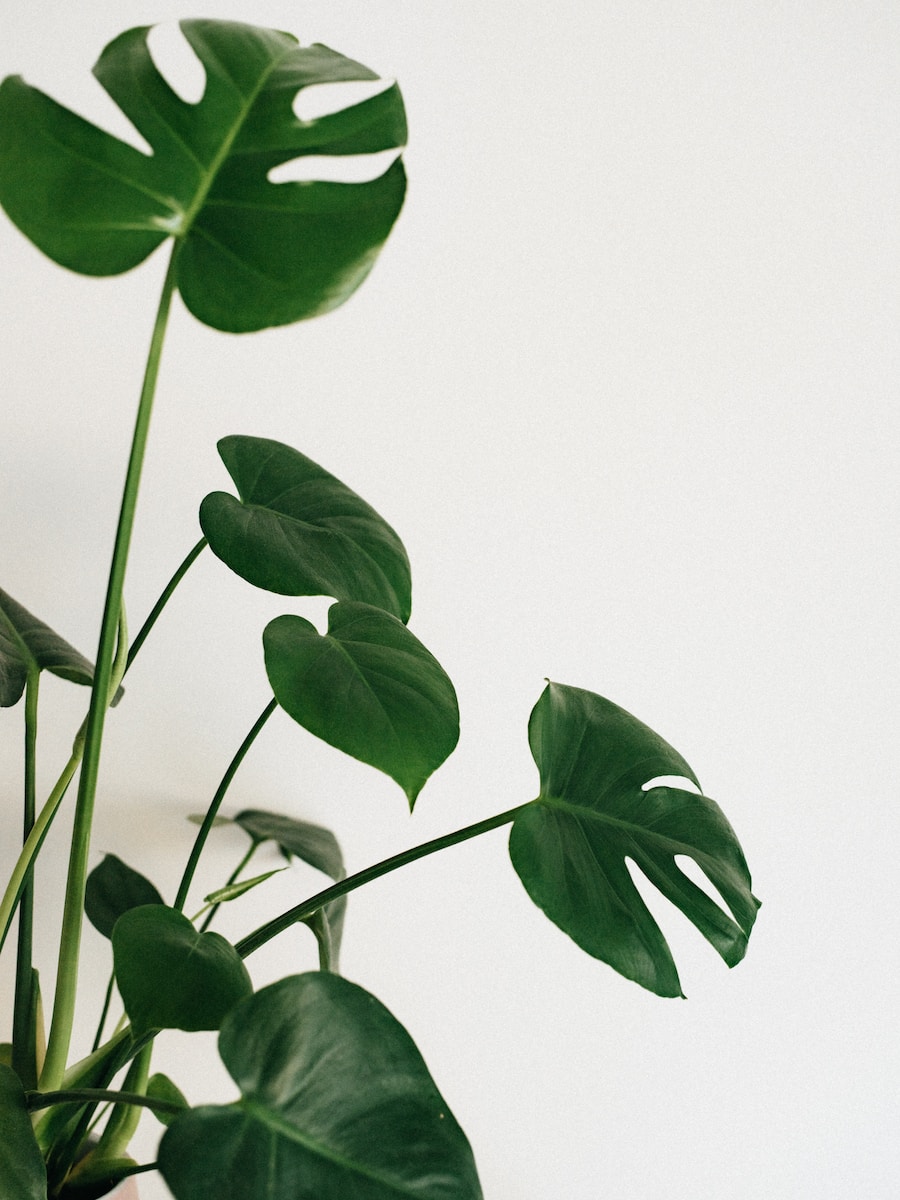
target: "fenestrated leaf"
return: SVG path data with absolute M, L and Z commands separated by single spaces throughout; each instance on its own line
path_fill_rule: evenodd
M 36 1140 L 27 1108 L 23 1089 L 18 1077 L 10 1067 L 0 1064 L 0 1174 L 0 1195 L 5 1200 L 47 1200 L 47 1175 L 40 1149 Z
M 459 734 L 459 716 L 454 687 L 434 657 L 399 620 L 372 606 L 347 602 L 330 607 L 328 633 L 322 637 L 307 620 L 290 614 L 271 621 L 264 631 L 265 667 L 276 698 L 287 713 L 312 733 L 354 757 L 387 773 L 405 789 L 411 809 L 425 781 L 456 747 Z
M 95 928 L 105 937 L 110 938 L 117 920 L 122 914 L 131 909 L 146 905 L 164 905 L 163 898 L 153 884 L 142 875 L 130 867 L 115 855 L 107 854 L 98 866 L 91 871 L 86 881 L 84 906 L 86 915 Z
M 29 670 L 47 671 L 64 679 L 90 687 L 93 677 L 93 665 L 67 642 L 0 589 L 0 707 L 12 706 L 18 702 L 24 690 Z
M 175 1028 L 189 1031 L 218 1029 L 230 1009 L 253 990 L 249 975 L 233 946 L 217 933 L 199 933 L 182 913 L 164 906 L 152 905 L 129 910 L 118 919 L 112 937 L 116 979 L 127 1014 L 138 1036 L 159 1028 Z
M 654 885 L 688 917 L 731 967 L 743 957 L 759 904 L 750 891 L 750 877 L 740 845 L 721 809 L 710 799 L 681 788 L 657 786 L 644 791 L 642 785 L 663 776 L 683 776 L 699 786 L 687 762 L 651 729 L 608 700 L 577 688 L 550 682 L 532 712 L 528 739 L 542 779 L 539 799 L 518 812 L 510 836 L 510 854 L 515 868 L 535 903 L 588 953 L 608 963 L 622 975 L 665 997 L 683 994 L 669 946 L 631 879 L 625 859 L 633 861 Z M 721 896 L 731 916 L 687 877 L 676 864 L 677 855 L 691 856 Z
M 406 178 L 398 159 L 379 178 L 363 183 L 301 182 L 269 183 L 268 175 L 278 165 L 303 156 L 359 155 L 399 149 L 407 138 L 403 105 L 396 85 L 344 110 L 307 121 L 298 120 L 291 107 L 299 91 L 311 85 L 378 78 L 371 70 L 319 44 L 302 49 L 288 33 L 226 21 L 188 20 L 180 26 L 206 72 L 205 92 L 197 105 L 181 100 L 157 71 L 147 45 L 148 28 L 129 29 L 108 45 L 93 70 L 96 78 L 154 150 L 149 156 L 83 120 L 16 76 L 0 86 L 0 201 L 13 221 L 41 250 L 66 267 L 92 275 L 118 274 L 137 265 L 171 235 L 180 240 L 176 281 L 186 305 L 200 320 L 222 330 L 239 332 L 287 323 L 333 309 L 347 299 L 367 275 L 402 206 Z
M 289 447 L 272 440 L 233 435 L 218 442 L 219 453 L 236 486 L 240 499 L 223 492 L 210 493 L 200 507 L 200 524 L 213 552 L 235 572 L 256 586 L 284 595 L 322 595 L 374 604 L 407 622 L 412 604 L 409 561 L 399 537 L 367 502 L 314 462 Z
M 160 1171 L 177 1200 L 302 1200 L 480 1200 L 482 1195 L 469 1143 L 439 1093 L 408 1033 L 372 995 L 341 978 L 323 972 L 282 979 L 242 1003 L 225 1021 L 219 1039 L 220 1056 L 241 1091 L 241 1100 L 229 1107 L 202 1107 L 176 1117 L 162 1138 L 159 1153 Z
M 278 814 L 257 810 L 244 810 L 236 815 L 235 820 L 256 843 L 273 839 L 289 861 L 295 856 L 327 875 L 336 882 L 346 877 L 341 849 L 334 834 L 324 827 Z M 331 944 L 332 967 L 336 969 L 339 956 L 347 905 L 347 896 L 341 896 L 327 905 L 324 913 Z M 318 939 L 322 937 L 322 930 L 314 930 Z

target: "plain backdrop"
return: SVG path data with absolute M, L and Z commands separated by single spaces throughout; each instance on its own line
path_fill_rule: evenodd
M 202 11 L 171 2 L 7 0 L 0 10 L 0 63 L 125 138 L 135 136 L 88 73 L 104 44 L 128 26 L 202 15 L 276 26 L 336 48 L 401 81 L 411 125 L 407 206 L 370 280 L 342 310 L 315 322 L 241 338 L 204 329 L 176 303 L 164 359 L 126 600 L 135 629 L 197 533 L 196 508 L 207 491 L 229 486 L 214 443 L 231 432 L 273 437 L 297 447 L 356 489 L 401 532 L 414 566 L 413 628 L 454 678 L 462 712 L 461 744 L 409 813 L 399 787 L 276 715 L 240 770 L 226 808 L 274 807 L 334 828 L 351 869 L 534 797 L 538 787 L 525 730 L 545 677 L 597 691 L 632 711 L 680 749 L 729 816 L 745 848 L 763 906 L 746 961 L 730 973 L 697 933 L 662 900 L 655 906 L 678 960 L 688 1001 L 659 1000 L 587 957 L 533 907 L 507 861 L 505 829 L 418 864 L 351 897 L 343 972 L 376 994 L 409 1029 L 474 1147 L 487 1200 L 875 1200 L 897 1196 L 898 1180 L 897 630 L 900 8 L 891 0 L 631 0 L 627 3 L 209 0 Z M 118 280 L 80 279 L 45 259 L 2 219 L 1 586 L 86 653 L 93 654 L 127 443 L 163 267 L 161 255 Z M 184 817 L 206 806 L 232 753 L 268 699 L 259 636 L 268 618 L 293 610 L 321 621 L 327 604 L 269 597 L 240 582 L 206 552 L 180 588 L 110 721 L 93 858 L 114 851 L 172 895 L 193 833 Z M 213 1037 L 162 1036 L 153 1066 L 172 1073 L 194 1103 L 230 1100 L 236 1092 L 216 1062 Z M 41 780 L 49 787 L 83 713 L 83 693 L 51 679 L 43 685 Z M 319 887 L 315 872 L 298 866 L 224 915 L 219 927 L 234 938 Z M 13 859 L 19 823 L 21 708 L 0 713 L 3 867 Z M 309 933 L 298 929 L 249 961 L 257 984 L 316 965 Z M 219 831 L 195 894 L 221 883 L 243 850 L 242 836 Z M 52 914 L 64 869 L 64 817 L 40 867 L 40 902 Z M 106 985 L 106 944 L 89 928 L 83 982 Z M 57 936 L 50 920 L 38 946 L 45 992 L 51 993 Z M 90 999 L 79 1012 L 78 1051 L 89 1045 L 97 1010 Z M 159 1126 L 144 1118 L 139 1153 L 152 1161 Z M 145 1200 L 168 1195 L 156 1176 L 141 1182 Z

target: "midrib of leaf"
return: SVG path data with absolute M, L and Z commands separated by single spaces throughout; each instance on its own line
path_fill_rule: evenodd
M 26 662 L 26 669 L 31 671 L 40 670 L 39 663 L 32 653 L 28 645 L 19 633 L 17 628 L 4 608 L 0 604 L 0 619 Z
M 415 1200 L 420 1200 L 422 1194 L 418 1189 L 412 1190 L 397 1180 L 389 1178 L 357 1162 L 338 1154 L 334 1150 L 301 1131 L 267 1107 L 248 1097 L 243 1097 L 238 1103 L 250 1119 L 255 1121 L 277 1135 L 340 1167 L 391 1189 L 399 1196 L 407 1196 Z
M 535 803 L 542 804 L 552 810 L 574 817 L 581 822 L 601 824 L 620 829 L 637 841 L 650 840 L 667 849 L 672 848 L 671 853 L 684 853 L 693 858 L 697 852 L 703 853 L 700 849 L 692 844 L 655 833 L 652 827 L 612 816 L 604 812 L 578 805 L 553 797 L 541 796 Z

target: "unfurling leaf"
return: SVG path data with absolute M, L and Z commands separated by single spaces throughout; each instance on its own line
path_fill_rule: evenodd
M 684 789 L 659 786 L 644 790 L 642 786 L 662 776 L 679 776 L 698 783 L 686 761 L 651 729 L 611 702 L 581 689 L 550 682 L 532 712 L 528 739 L 542 779 L 539 799 L 518 812 L 510 836 L 510 853 L 514 867 L 535 903 L 584 950 L 661 996 L 681 996 L 680 980 L 666 940 L 631 879 L 626 863 L 629 858 L 663 894 L 685 914 L 731 967 L 743 957 L 759 904 L 750 890 L 750 877 L 740 844 L 720 808 L 709 798 Z M 727 912 L 680 870 L 675 856 L 691 856 L 725 902 Z

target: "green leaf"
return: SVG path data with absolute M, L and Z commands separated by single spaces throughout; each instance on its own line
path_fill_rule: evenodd
M 164 1101 L 182 1106 L 186 1111 L 189 1106 L 183 1094 L 169 1077 L 161 1073 L 154 1073 L 148 1081 L 146 1093 L 149 1098 Z M 175 1114 L 153 1110 L 153 1114 L 160 1123 L 166 1126 L 170 1125 L 175 1118 Z
M 0 1161 L 0 1194 L 4 1200 L 47 1200 L 47 1177 L 45 1167 L 26 1106 L 24 1092 L 18 1077 L 10 1067 L 0 1064 Z
M 311 623 L 291 614 L 274 619 L 264 630 L 265 667 L 276 698 L 287 713 L 312 733 L 354 757 L 387 773 L 405 790 L 411 808 L 428 777 L 453 752 L 459 736 L 459 717 L 454 687 L 436 660 L 399 620 L 378 609 L 359 603 L 337 603 L 330 608 L 328 634 L 321 637 Z
M 282 979 L 241 1004 L 225 1021 L 219 1040 L 220 1056 L 242 1092 L 242 1100 L 228 1107 L 202 1107 L 177 1117 L 163 1136 L 159 1152 L 160 1171 L 177 1200 L 285 1200 L 480 1200 L 482 1194 L 469 1144 L 436 1088 L 419 1053 L 406 1031 L 374 997 L 338 976 L 321 972 Z
M 92 664 L 63 639 L 0 589 L 0 708 L 15 705 L 23 693 L 29 671 L 48 671 L 61 678 L 90 687 L 93 676 Z
M 224 886 L 205 896 L 204 899 L 207 904 L 219 904 L 228 902 L 238 898 L 286 868 L 277 868 L 247 879 L 241 880 Z
M 118 919 L 112 937 L 116 980 L 128 1015 L 137 1036 L 162 1028 L 175 1028 L 189 1031 L 218 1029 L 232 1007 L 252 991 L 249 975 L 233 946 L 217 933 L 198 933 L 187 918 L 174 909 L 157 904 L 129 910 Z
M 236 486 L 240 499 L 219 491 L 206 496 L 200 508 L 200 524 L 213 552 L 241 577 L 258 587 L 283 595 L 327 595 L 339 600 L 359 600 L 384 609 L 406 622 L 412 605 L 409 561 L 398 535 L 365 501 L 321 467 L 291 447 L 266 439 L 231 435 L 218 442 L 219 453 Z
M 668 945 L 630 877 L 625 860 L 630 859 L 662 893 L 684 913 L 732 967 L 743 957 L 759 904 L 750 891 L 751 879 L 739 842 L 721 810 L 711 799 L 680 788 L 659 786 L 644 790 L 642 786 L 662 776 L 681 776 L 698 783 L 686 761 L 659 736 L 627 712 L 591 692 L 550 682 L 532 712 L 529 728 L 531 750 L 541 775 L 539 800 L 523 808 L 514 820 L 509 849 L 514 866 L 534 902 L 584 950 L 660 996 L 681 996 L 680 982 Z M 691 856 L 728 906 L 730 915 L 680 870 L 674 857 Z
M 131 909 L 147 905 L 164 905 L 163 898 L 153 884 L 114 855 L 107 854 L 98 866 L 91 871 L 86 882 L 84 907 L 86 915 L 95 928 L 106 938 L 111 938 L 114 926 L 119 917 Z
M 225 21 L 188 20 L 180 26 L 206 72 L 205 92 L 197 105 L 181 100 L 157 71 L 147 46 L 148 28 L 129 29 L 108 45 L 93 70 L 96 78 L 154 150 L 149 156 L 83 120 L 16 76 L 0 86 L 0 201 L 13 221 L 45 254 L 64 266 L 91 275 L 112 275 L 134 268 L 171 235 L 180 240 L 176 282 L 188 307 L 201 321 L 223 330 L 239 332 L 288 323 L 337 308 L 366 277 L 400 210 L 406 186 L 402 164 L 396 160 L 381 177 L 366 183 L 268 182 L 274 167 L 303 156 L 359 155 L 401 148 L 407 136 L 402 100 L 396 85 L 350 108 L 309 121 L 298 120 L 291 107 L 298 93 L 309 85 L 378 78 L 371 70 L 319 44 L 302 49 L 288 33 Z

